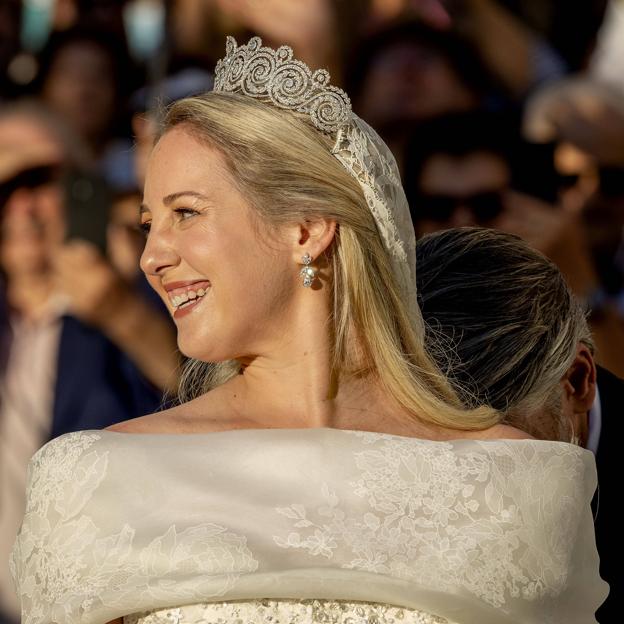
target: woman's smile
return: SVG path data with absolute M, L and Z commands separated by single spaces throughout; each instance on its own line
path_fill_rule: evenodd
M 141 265 L 151 285 L 162 298 L 178 327 L 178 347 L 186 356 L 208 362 L 229 360 L 245 352 L 257 353 L 264 336 L 258 333 L 258 327 L 271 328 L 270 335 L 282 336 L 286 312 L 298 293 L 298 243 L 300 235 L 294 226 L 276 231 L 267 229 L 258 224 L 250 202 L 237 187 L 221 152 L 197 140 L 186 128 L 174 128 L 161 138 L 153 151 L 148 164 L 141 220 L 147 235 Z M 231 253 L 242 249 L 245 253 Z
M 209 289 L 203 289 L 203 288 L 198 291 L 189 291 L 187 298 L 183 300 L 184 295 L 177 299 L 178 304 L 174 306 L 173 318 L 177 320 L 189 314 L 200 305 L 207 294 Z
M 167 293 L 169 302 L 172 308 L 172 314 L 175 319 L 181 318 L 187 314 L 198 305 L 208 292 L 211 287 L 210 281 L 206 280 L 195 280 L 191 281 L 179 281 L 162 285 Z

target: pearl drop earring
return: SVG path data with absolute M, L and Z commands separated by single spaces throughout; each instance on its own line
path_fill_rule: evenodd
M 310 266 L 313 260 L 309 253 L 305 253 L 302 257 L 302 261 L 304 265 L 299 274 L 303 277 L 303 287 L 310 287 L 314 281 L 316 277 L 316 270 L 311 266 Z

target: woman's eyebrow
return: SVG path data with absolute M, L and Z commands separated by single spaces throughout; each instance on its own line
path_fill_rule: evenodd
M 206 195 L 193 191 L 182 191 L 174 193 L 168 195 L 163 198 L 163 203 L 167 206 L 169 205 L 181 197 L 185 196 L 189 196 L 193 197 L 197 199 L 207 199 Z
M 193 191 L 182 191 L 174 193 L 168 195 L 163 198 L 163 202 L 167 207 L 176 200 L 184 196 L 188 196 L 192 197 L 196 199 L 201 199 L 205 200 L 208 199 L 206 195 Z M 145 203 L 141 203 L 139 210 L 139 215 L 143 214 L 150 211 L 149 207 Z

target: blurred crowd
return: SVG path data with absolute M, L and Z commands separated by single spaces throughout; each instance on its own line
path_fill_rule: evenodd
M 588 309 L 599 364 L 624 377 L 624 0 L 588 0 L 582 3 L 545 0 L 0 0 L 0 561 L 5 561 L 22 512 L 26 461 L 47 439 L 68 431 L 103 427 L 159 408 L 164 393 L 175 388 L 180 364 L 171 320 L 145 284 L 138 266 L 143 240 L 137 224 L 146 158 L 154 139 L 163 107 L 173 100 L 211 89 L 215 62 L 224 53 L 226 33 L 241 41 L 256 33 L 269 45 L 289 44 L 310 67 L 326 67 L 351 97 L 354 110 L 384 137 L 399 163 L 418 235 L 462 225 L 481 225 L 517 234 L 555 261 Z M 0 624 L 17 621 L 8 571 L 0 567 Z

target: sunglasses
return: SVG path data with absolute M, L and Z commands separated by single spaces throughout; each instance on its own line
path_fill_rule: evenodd
M 466 196 L 453 196 L 437 194 L 419 194 L 413 208 L 418 219 L 423 220 L 430 220 L 442 223 L 450 220 L 459 206 L 470 211 L 476 223 L 486 223 L 494 220 L 504 211 L 503 193 L 499 191 L 490 191 Z

